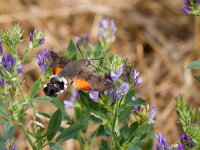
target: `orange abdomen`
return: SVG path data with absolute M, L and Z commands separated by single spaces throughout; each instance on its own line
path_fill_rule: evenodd
M 87 81 L 83 79 L 75 79 L 73 84 L 74 84 L 75 87 L 79 90 L 84 90 L 88 91 L 91 90 L 91 87 Z
M 59 67 L 57 67 L 53 69 L 53 73 L 54 75 L 57 74 L 62 71 L 63 68 Z

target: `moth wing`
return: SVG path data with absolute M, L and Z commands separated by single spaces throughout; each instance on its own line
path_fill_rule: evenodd
M 52 69 L 59 68 L 57 67 L 63 68 L 68 64 L 69 60 L 64 57 L 59 56 L 58 54 L 53 51 L 51 51 L 52 64 L 51 65 Z
M 113 86 L 112 82 L 108 80 L 89 72 L 90 71 L 84 70 L 82 70 L 76 77 L 74 81 L 75 84 L 76 84 L 76 80 L 82 81 L 78 83 L 80 84 L 78 84 L 74 86 L 79 89 L 81 89 L 81 87 L 84 91 L 86 89 L 95 91 L 104 92 L 104 91 L 113 89 L 114 86 Z

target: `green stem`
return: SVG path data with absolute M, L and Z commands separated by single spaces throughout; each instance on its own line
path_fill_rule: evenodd
M 18 87 L 23 100 L 24 102 L 25 100 L 25 99 L 22 88 L 18 80 L 16 82 Z
M 80 145 L 80 149 L 83 150 L 84 150 L 84 143 L 83 139 L 79 134 L 78 136 L 78 140 Z
M 36 148 L 34 144 L 26 130 L 24 126 L 22 125 L 20 125 L 21 128 L 28 141 L 31 146 L 33 150 L 36 150 Z
M 29 54 L 33 48 L 28 48 L 30 49 L 26 49 L 24 53 L 24 55 L 22 59 L 22 63 L 26 61 L 28 57 Z
M 114 145 L 114 149 L 119 150 L 121 149 L 121 147 L 118 140 L 117 133 L 116 135 L 115 130 L 117 119 L 117 113 L 116 109 L 117 107 L 116 106 L 118 105 L 117 103 L 115 107 L 114 111 L 114 115 L 113 122 L 111 124 L 111 129 L 113 137 Z

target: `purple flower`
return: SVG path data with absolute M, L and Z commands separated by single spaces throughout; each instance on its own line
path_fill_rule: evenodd
M 3 53 L 2 44 L 2 39 L 0 39 L 0 55 L 4 54 Z
M 11 147 L 10 145 L 8 149 L 7 148 L 6 144 L 5 143 L 4 150 L 18 150 L 17 149 L 16 144 L 13 144 Z
M 64 100 L 64 102 L 65 108 L 69 108 L 74 107 L 75 103 L 75 102 L 77 99 L 78 94 L 78 90 L 76 90 L 72 93 L 71 98 L 71 100 Z
M 78 94 L 78 90 L 77 89 L 72 93 L 71 98 L 72 101 L 76 101 L 77 99 Z
M 94 101 L 96 102 L 99 101 L 99 92 L 97 91 L 90 91 L 89 93 L 89 97 Z
M 170 146 L 166 143 L 166 139 L 165 136 L 164 136 L 160 133 L 159 133 L 155 135 L 155 137 L 157 141 L 157 142 L 154 146 L 154 150 L 170 150 Z
M 190 149 L 194 147 L 195 145 L 195 144 L 192 139 L 191 137 L 190 137 L 184 132 L 182 135 L 180 140 L 181 142 L 184 146 L 184 148 L 190 148 Z
M 69 108 L 74 107 L 74 102 L 66 100 L 64 100 L 64 102 L 65 108 Z
M 127 65 L 126 65 L 122 68 L 124 68 L 124 76 L 125 80 L 129 81 L 131 83 L 136 87 L 142 83 L 142 79 L 143 78 L 139 77 L 139 72 L 136 72 L 138 71 L 134 69 L 134 65 L 133 64 L 129 64 Z
M 30 32 L 29 39 L 29 40 L 32 44 L 33 40 L 33 34 L 34 33 Z
M 42 74 L 43 73 L 44 73 L 48 70 L 51 60 L 51 52 L 49 50 L 45 49 L 44 49 L 42 53 L 38 52 L 37 57 L 39 59 L 38 64 L 40 66 Z
M 143 78 L 139 77 L 139 71 L 138 73 L 135 69 L 134 71 L 133 80 L 132 78 L 134 86 L 136 87 L 142 83 L 142 79 Z
M 148 120 L 148 124 L 153 124 L 155 121 L 154 120 L 156 112 L 155 108 L 156 110 L 156 107 L 154 106 L 150 108 L 149 116 Z
M 10 150 L 17 150 L 15 143 L 14 145 L 10 147 Z
M 11 71 L 11 69 L 13 69 L 16 63 L 16 60 L 12 55 L 8 54 L 9 55 L 2 54 L 2 62 L 1 62 L 5 69 L 8 69 L 6 70 Z
M 45 41 L 44 37 L 43 39 L 42 37 L 39 41 L 39 44 L 42 45 Z
M 84 34 L 79 35 L 81 36 L 76 36 L 75 39 L 76 43 L 78 43 L 80 47 L 81 46 L 84 44 L 88 44 L 90 40 L 88 34 L 84 33 Z
M 116 94 L 119 100 L 122 96 L 123 96 L 127 94 L 129 89 L 129 84 L 126 82 L 124 82 L 121 86 L 116 89 Z
M 116 74 L 113 70 L 111 73 L 111 76 L 112 80 L 118 80 L 121 75 L 122 75 L 123 71 L 123 67 L 120 67 L 118 71 L 117 72 Z
M 103 19 L 99 24 L 98 27 L 98 35 L 101 42 L 106 42 L 103 44 L 109 44 L 115 41 L 115 34 L 117 30 L 117 29 L 113 20 L 110 21 L 108 18 Z
M 1 79 L 0 82 L 0 87 L 5 87 L 6 85 L 6 80 L 5 79 Z
M 182 8 L 182 12 L 183 11 L 189 14 L 200 15 L 200 11 L 198 5 L 200 4 L 200 0 L 185 0 L 184 4 L 185 2 L 185 6 Z
M 43 44 L 45 42 L 45 38 L 43 37 L 45 37 L 43 33 L 38 29 L 35 29 L 34 31 L 30 33 L 29 38 L 31 48 L 34 48 L 38 46 Z
M 184 150 L 184 148 L 183 144 L 178 144 L 177 150 Z
M 17 72 L 20 73 L 24 72 L 23 71 L 23 65 L 21 64 L 19 64 L 17 68 Z

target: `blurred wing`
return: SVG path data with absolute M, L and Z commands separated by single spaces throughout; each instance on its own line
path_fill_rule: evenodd
M 51 50 L 51 54 L 52 62 L 51 66 L 53 70 L 54 75 L 55 74 L 57 74 L 62 71 L 62 69 L 66 66 L 69 61 L 70 60 L 68 60 L 65 58 L 60 56 L 56 53 L 52 51 Z
M 86 70 L 82 70 L 76 77 L 74 80 L 74 85 L 77 89 L 82 90 L 91 90 L 95 91 L 104 92 L 104 91 L 113 89 L 114 86 L 113 86 L 112 82 L 101 77 L 89 72 Z
M 52 51 L 51 52 L 52 63 L 51 66 L 53 69 L 60 67 L 58 68 L 64 68 L 67 64 L 69 61 L 69 60 L 65 58 L 60 56 L 56 53 Z

